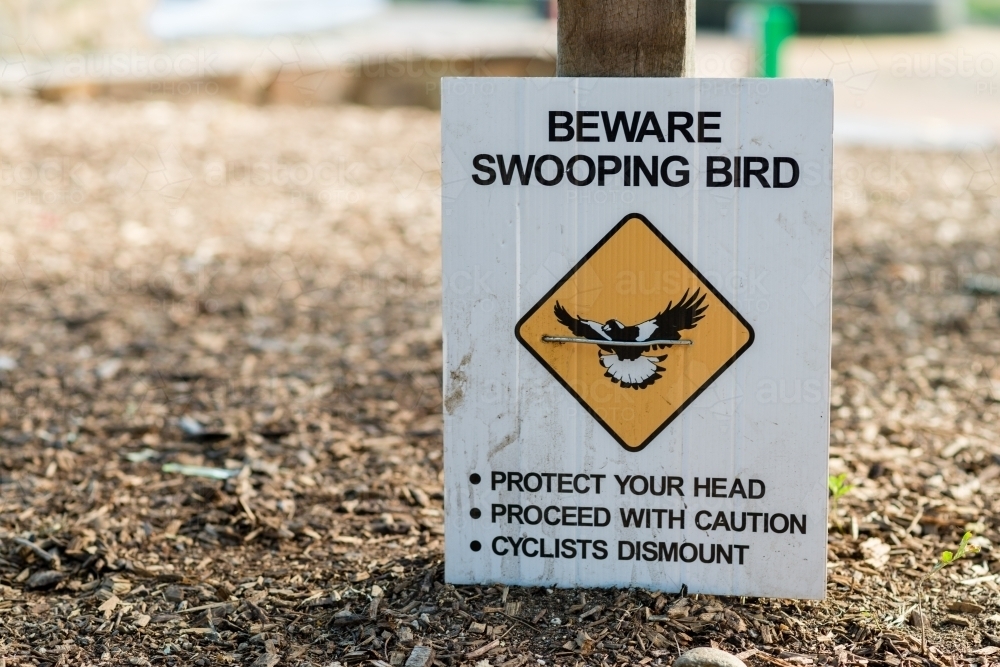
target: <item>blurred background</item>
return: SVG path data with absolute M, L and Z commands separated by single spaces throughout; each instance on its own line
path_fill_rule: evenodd
M 140 0 L 3 0 L 0 4 L 0 93 L 60 100 L 90 98 L 187 100 L 218 97 L 252 103 L 403 105 L 437 108 L 437 80 L 443 75 L 549 75 L 554 71 L 556 3 L 545 0 L 434 2 L 375 0 Z M 711 77 L 754 76 L 832 77 L 837 83 L 837 130 L 840 140 L 939 146 L 993 141 L 1000 130 L 1000 0 L 803 0 L 786 4 L 758 4 L 727 0 L 701 0 L 698 4 L 697 76 Z
M 450 2 L 367 0 L 122 0 L 4 0 L 0 5 L 0 93 L 60 100 L 105 97 L 115 99 L 191 99 L 208 96 L 254 103 L 405 105 L 437 108 L 437 79 L 444 75 L 549 75 L 554 69 L 556 4 L 550 0 L 509 0 Z M 882 141 L 942 145 L 993 140 L 1000 129 L 1000 0 L 802 0 L 779 5 L 723 0 L 700 0 L 697 9 L 697 75 L 708 77 L 759 76 L 829 77 L 837 81 L 838 136 L 845 141 Z
M 555 72 L 556 28 L 551 3 L 352 0 L 0 0 L 0 540 L 0 664 L 109 663 L 182 665 L 274 663 L 275 650 L 302 666 L 376 658 L 400 664 L 421 633 L 456 642 L 448 619 L 399 635 L 332 622 L 361 588 L 423 618 L 441 599 L 442 520 L 439 100 L 441 76 L 547 76 Z M 908 574 L 972 529 L 985 556 L 964 573 L 962 592 L 992 609 L 1000 556 L 988 547 L 1000 540 L 1000 193 L 1000 0 L 799 0 L 785 4 L 698 0 L 695 70 L 698 77 L 821 76 L 835 81 L 833 385 L 830 471 L 858 487 L 835 508 L 831 544 L 829 616 L 791 611 L 830 641 L 873 659 L 889 650 L 879 615 L 851 614 L 850 638 L 828 632 L 861 591 L 888 612 L 913 602 L 871 569 L 851 571 L 857 557 Z M 234 599 L 217 634 L 177 633 L 181 605 Z M 772 299 L 767 271 L 736 289 L 736 303 L 761 316 Z M 942 629 L 971 648 L 995 633 L 996 615 Z M 257 596 L 257 579 L 271 594 L 323 605 L 324 614 Z M 733 634 L 718 624 L 691 633 L 701 645 Z M 727 414 L 756 389 L 718 398 L 717 410 Z M 791 379 L 780 400 L 803 400 Z

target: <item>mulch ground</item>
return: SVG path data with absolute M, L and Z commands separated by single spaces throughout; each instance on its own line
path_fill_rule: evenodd
M 749 665 L 985 665 L 1000 661 L 998 491 L 1000 487 L 1000 323 L 997 312 L 1000 266 L 1000 163 L 996 152 L 921 153 L 837 150 L 832 469 L 855 485 L 830 516 L 828 597 L 822 602 L 661 594 L 639 590 L 574 590 L 445 585 L 442 580 L 442 502 L 437 115 L 415 110 L 248 108 L 223 103 L 43 105 L 5 101 L 0 158 L 0 665 L 384 665 L 669 664 L 686 648 L 711 644 L 741 655 Z M 943 549 L 953 547 L 968 529 L 982 551 L 924 580 L 923 616 L 915 612 L 917 588 Z M 927 653 L 921 654 L 920 619 L 926 620 Z M 784 387 L 781 400 L 795 400 L 796 387 Z

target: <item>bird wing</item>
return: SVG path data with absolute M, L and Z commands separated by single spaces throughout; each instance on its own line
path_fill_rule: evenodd
M 639 332 L 636 341 L 642 341 L 656 339 L 655 335 L 658 327 L 655 318 L 637 325 Z
M 559 322 L 568 328 L 574 335 L 597 341 L 609 341 L 612 339 L 602 331 L 600 323 L 571 316 L 563 306 L 557 302 L 554 308 L 555 315 Z
M 703 305 L 706 295 L 701 295 L 699 288 L 693 295 L 687 290 L 675 306 L 672 301 L 668 303 L 667 308 L 652 319 L 638 325 L 639 331 L 638 341 L 676 338 L 681 331 L 694 328 L 703 317 L 708 305 Z

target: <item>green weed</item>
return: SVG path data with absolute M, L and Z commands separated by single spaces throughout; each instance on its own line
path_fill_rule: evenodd
M 841 527 L 837 512 L 839 499 L 855 488 L 855 486 L 847 483 L 847 473 L 843 473 L 835 476 L 831 474 L 828 478 L 828 487 L 831 499 L 831 510 L 837 529 L 841 531 Z
M 918 580 L 918 595 L 917 606 L 920 617 L 919 623 L 921 632 L 921 652 L 926 656 L 926 636 L 925 617 L 922 610 L 923 586 L 924 582 L 939 571 L 965 557 L 974 555 L 980 552 L 979 547 L 970 543 L 973 536 L 973 532 L 965 532 L 957 548 L 954 552 L 947 550 L 941 553 L 931 571 Z

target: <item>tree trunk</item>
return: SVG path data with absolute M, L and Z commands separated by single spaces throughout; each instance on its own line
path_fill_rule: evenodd
M 571 77 L 679 77 L 693 74 L 693 48 L 695 28 L 695 0 L 560 0 L 558 8 L 558 76 Z

